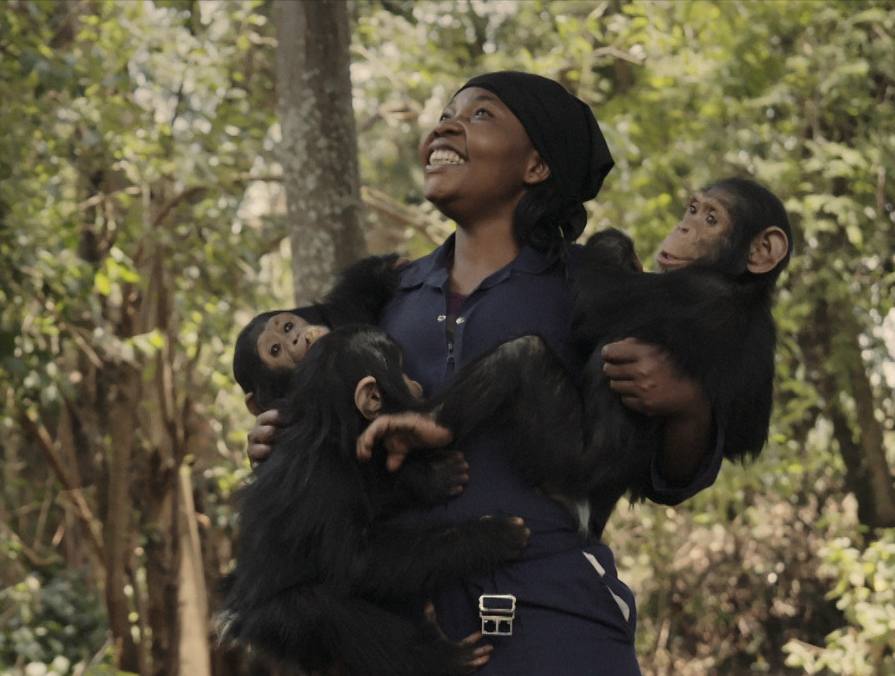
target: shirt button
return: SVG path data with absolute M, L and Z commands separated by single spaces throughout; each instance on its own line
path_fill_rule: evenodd
M 459 325 L 464 323 L 465 322 L 465 318 L 461 317 L 458 317 L 456 320 L 456 324 Z
M 441 314 L 436 317 L 438 322 L 444 322 L 446 319 L 446 315 L 442 314 Z

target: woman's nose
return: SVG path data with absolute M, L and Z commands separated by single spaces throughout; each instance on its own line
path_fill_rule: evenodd
M 457 117 L 451 117 L 440 120 L 433 131 L 433 135 L 438 136 L 460 133 L 463 130 Z

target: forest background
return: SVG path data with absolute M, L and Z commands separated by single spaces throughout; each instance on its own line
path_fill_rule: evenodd
M 244 435 L 252 423 L 229 371 L 235 332 L 256 311 L 319 296 L 339 266 L 366 251 L 422 255 L 451 230 L 423 199 L 415 147 L 458 85 L 477 72 L 511 67 L 556 77 L 594 107 L 618 163 L 590 211 L 590 230 L 617 225 L 633 236 L 645 261 L 682 212 L 688 192 L 723 174 L 753 174 L 783 197 L 798 232 L 795 257 L 781 285 L 776 312 L 780 333 L 772 440 L 758 461 L 744 467 L 726 464 L 716 485 L 676 509 L 645 505 L 618 510 L 606 535 L 639 605 L 638 650 L 645 674 L 895 673 L 895 337 L 895 7 L 884 1 L 823 2 L 439 1 L 306 2 L 161 0 L 48 2 L 8 0 L 0 10 L 0 473 L 0 668 L 6 674 L 245 674 L 277 671 L 213 640 L 214 585 L 232 561 L 233 491 L 248 477 Z

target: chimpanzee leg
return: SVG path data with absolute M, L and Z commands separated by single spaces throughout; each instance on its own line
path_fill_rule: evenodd
M 376 600 L 389 600 L 412 597 L 446 579 L 485 573 L 498 567 L 501 563 L 518 558 L 527 543 L 529 532 L 520 520 L 508 517 L 492 517 L 469 521 L 450 526 L 438 526 L 421 529 L 397 527 L 379 527 L 373 533 L 362 560 L 357 562 L 355 578 L 359 595 Z
M 340 595 L 322 584 L 311 587 L 295 587 L 276 593 L 267 603 L 240 611 L 228 633 L 234 638 L 260 648 L 276 657 L 314 671 L 326 671 L 339 662 L 348 675 L 379 676 L 416 676 L 423 674 L 446 676 L 467 673 L 474 646 L 451 643 L 439 635 L 435 627 L 421 620 L 417 623 L 387 611 L 364 600 Z

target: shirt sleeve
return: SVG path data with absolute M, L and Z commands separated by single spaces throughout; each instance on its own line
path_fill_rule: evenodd
M 691 480 L 684 484 L 670 481 L 663 477 L 659 468 L 658 458 L 654 456 L 651 465 L 651 478 L 650 485 L 645 496 L 656 503 L 673 506 L 679 504 L 714 483 L 718 475 L 723 458 L 724 440 L 723 430 L 716 429 L 714 446 L 712 451 L 706 453 L 699 467 Z

